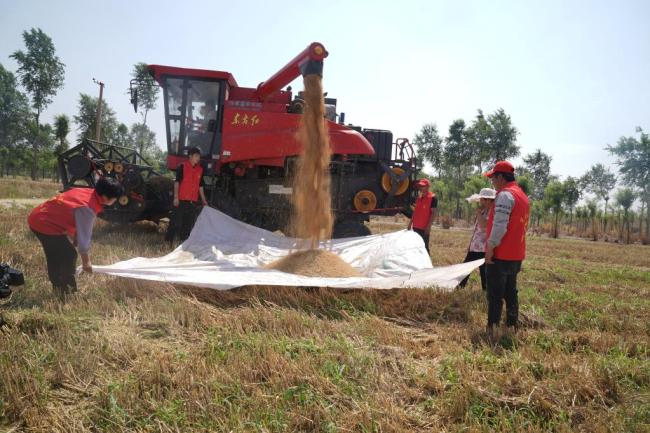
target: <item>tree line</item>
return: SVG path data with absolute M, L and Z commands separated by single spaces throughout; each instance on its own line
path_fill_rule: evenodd
M 45 172 L 58 179 L 57 164 L 57 155 L 70 147 L 68 136 L 74 123 L 77 130 L 77 144 L 87 138 L 95 139 L 99 98 L 80 92 L 77 113 L 71 116 L 65 113 L 57 114 L 51 124 L 42 122 L 41 116 L 63 86 L 65 77 L 65 65 L 57 55 L 53 40 L 38 27 L 22 33 L 24 48 L 14 51 L 10 56 L 18 65 L 16 72 L 9 71 L 0 62 L 0 176 L 16 173 L 28 173 L 33 180 Z M 164 167 L 165 154 L 156 144 L 156 135 L 146 124 L 148 112 L 156 108 L 158 91 L 147 71 L 144 63 L 134 64 L 132 75 L 140 85 L 138 90 L 141 121 L 128 126 L 118 120 L 114 111 L 106 101 L 102 100 L 101 127 L 101 143 L 136 149 L 159 170 Z
M 636 128 L 636 136 L 621 137 L 615 145 L 608 145 L 604 148 L 616 158 L 616 173 L 601 163 L 594 164 L 587 172 L 575 177 L 569 175 L 564 179 L 551 172 L 552 157 L 539 149 L 522 157 L 523 164 L 515 168 L 517 181 L 531 198 L 531 231 L 538 233 L 547 233 L 554 237 L 564 234 L 591 238 L 596 240 L 601 238 L 629 243 L 638 240 L 648 244 L 650 239 L 650 137 L 640 128 Z M 481 109 L 469 123 L 462 119 L 454 120 L 443 137 L 435 123 L 424 124 L 413 140 L 419 160 L 427 163 L 434 170 L 430 177 L 433 191 L 439 196 L 439 206 L 443 227 L 461 220 L 471 221 L 474 209 L 464 199 L 490 183 L 482 174 L 495 161 L 520 157 L 520 147 L 517 143 L 518 130 L 512 123 L 511 117 L 501 108 L 486 116 Z

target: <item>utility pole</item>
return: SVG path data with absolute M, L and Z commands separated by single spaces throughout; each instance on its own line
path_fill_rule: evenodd
M 93 78 L 93 82 L 99 85 L 100 89 L 98 105 L 97 109 L 96 122 L 96 136 L 95 138 L 98 143 L 101 137 L 101 121 L 102 107 L 102 103 L 104 83 Z

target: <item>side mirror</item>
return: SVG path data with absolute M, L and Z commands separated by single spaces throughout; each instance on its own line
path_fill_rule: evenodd
M 130 101 L 134 108 L 134 110 L 137 114 L 138 108 L 138 89 L 136 88 L 131 87 L 130 92 L 131 90 L 131 96 Z

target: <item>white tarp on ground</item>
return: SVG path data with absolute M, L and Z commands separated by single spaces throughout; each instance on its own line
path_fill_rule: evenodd
M 136 258 L 106 266 L 93 266 L 94 272 L 124 277 L 190 285 L 225 290 L 248 285 L 310 286 L 341 288 L 369 288 L 386 289 L 402 287 L 421 288 L 435 286 L 448 289 L 453 288 L 467 275 L 483 263 L 483 259 L 471 262 L 436 268 L 432 267 L 421 237 L 414 232 L 405 230 L 385 234 L 328 241 L 321 246 L 337 254 L 365 277 L 341 278 L 327 278 L 307 277 L 266 269 L 261 267 L 296 250 L 296 239 L 285 237 L 241 222 L 207 206 L 201 213 L 189 238 L 180 246 L 166 256 L 155 258 Z

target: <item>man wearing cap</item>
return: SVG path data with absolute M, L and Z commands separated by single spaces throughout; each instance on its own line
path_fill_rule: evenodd
M 424 178 L 417 181 L 415 185 L 418 189 L 418 194 L 411 219 L 408 225 L 408 230 L 412 229 L 421 236 L 424 242 L 427 253 L 430 254 L 429 247 L 429 241 L 431 226 L 436 215 L 437 211 L 437 198 L 435 194 L 429 191 L 430 184 L 428 179 Z
M 100 178 L 97 182 L 95 188 L 73 188 L 58 195 L 34 208 L 28 217 L 28 225 L 42 244 L 46 259 L 48 275 L 56 294 L 62 298 L 77 290 L 75 275 L 76 270 L 77 250 L 81 256 L 83 270 L 92 274 L 92 266 L 89 253 L 94 222 L 96 215 L 102 212 L 104 206 L 111 206 L 123 193 L 123 186 L 114 178 Z
M 479 193 L 467 198 L 468 202 L 479 201 L 479 206 L 476 211 L 475 223 L 474 228 L 464 263 L 484 258 L 486 246 L 486 229 L 490 210 L 493 206 L 496 195 L 496 190 L 489 188 L 483 188 Z M 485 263 L 479 267 L 482 291 L 487 289 L 485 270 Z M 469 275 L 463 279 L 459 285 L 460 288 L 464 288 L 469 280 Z
M 169 226 L 165 238 L 169 242 L 173 242 L 177 232 L 182 242 L 188 238 L 196 220 L 198 203 L 199 197 L 203 206 L 207 206 L 207 202 L 204 192 L 203 169 L 200 163 L 201 152 L 199 148 L 193 146 L 188 153 L 188 161 L 183 162 L 176 168 L 176 178 L 174 185 L 173 207 Z
M 514 168 L 512 164 L 506 161 L 498 161 L 492 169 L 484 175 L 489 177 L 497 193 L 494 205 L 490 211 L 487 224 L 487 241 L 485 258 L 486 264 L 488 310 L 487 332 L 492 335 L 494 326 L 499 324 L 504 299 L 506 304 L 506 326 L 516 328 L 518 324 L 518 308 L 517 275 L 521 268 L 521 264 L 525 257 L 525 238 L 529 217 L 529 199 L 515 181 Z

